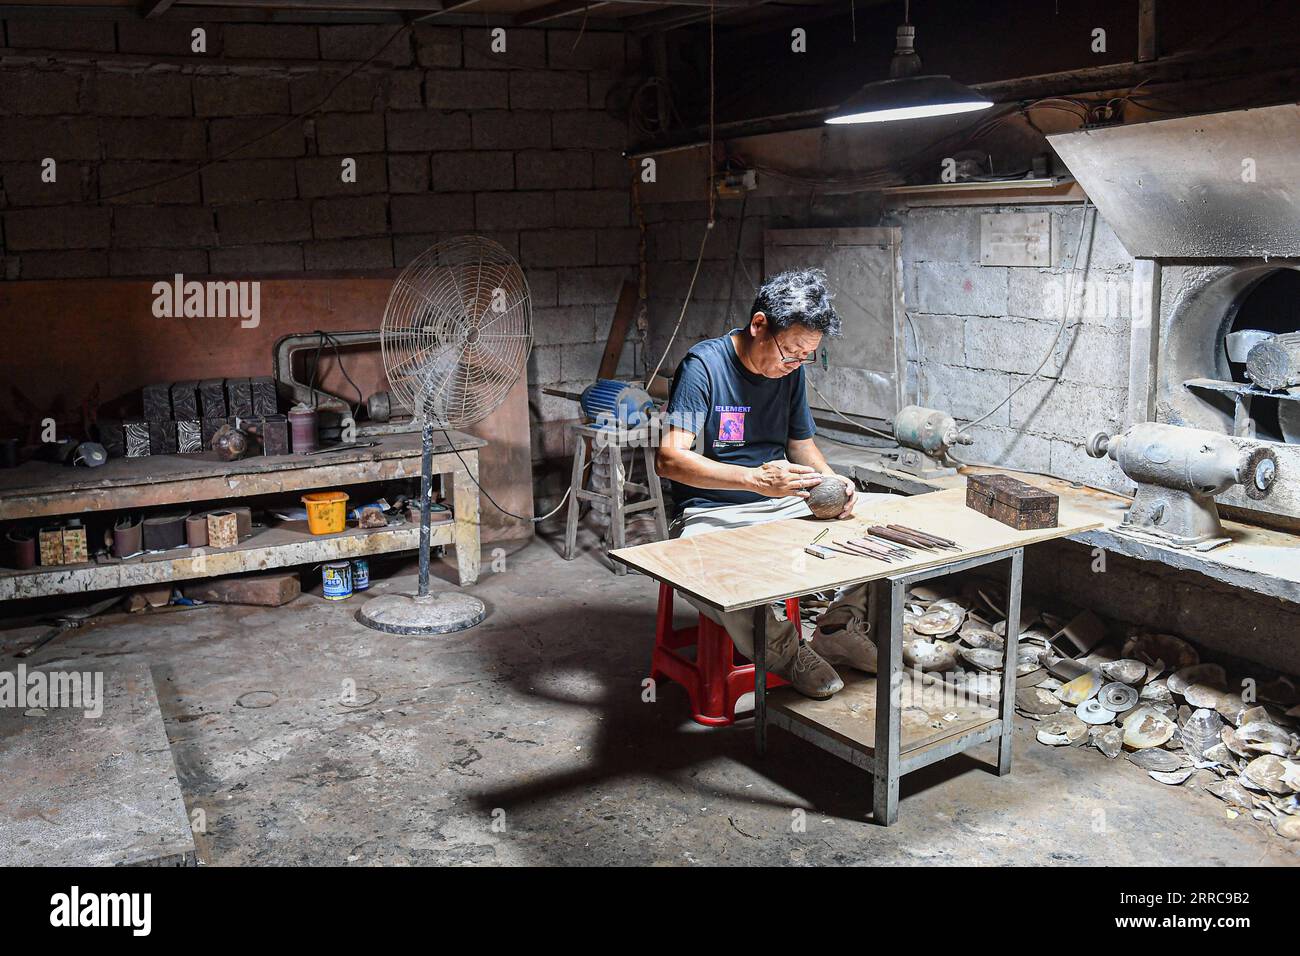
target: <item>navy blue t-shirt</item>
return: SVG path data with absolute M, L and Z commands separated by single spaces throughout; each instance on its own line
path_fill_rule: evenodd
M 690 349 L 677 369 L 664 422 L 697 434 L 695 450 L 712 460 L 749 468 L 787 457 L 787 441 L 811 438 L 816 430 L 807 404 L 803 366 L 783 378 L 770 378 L 749 371 L 739 359 L 730 336 L 741 332 L 736 329 L 724 336 L 700 342 Z M 674 498 L 679 512 L 689 507 L 711 507 L 764 500 L 764 496 L 755 492 L 696 488 L 673 481 Z

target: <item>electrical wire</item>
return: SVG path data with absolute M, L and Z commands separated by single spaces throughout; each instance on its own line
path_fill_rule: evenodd
M 871 428 L 851 419 L 837 408 L 816 386 L 806 375 L 805 382 L 836 416 L 851 426 L 873 435 L 885 438 L 891 441 L 896 441 L 895 437 L 892 433 L 888 433 Z
M 701 267 L 707 242 L 715 224 L 716 190 L 713 176 L 716 90 L 715 85 L 714 0 L 710 0 L 709 11 L 709 138 L 708 183 L 708 219 L 704 230 L 691 279 L 686 292 L 678 318 L 667 344 L 653 370 L 646 380 L 646 388 L 650 387 L 665 362 L 685 319 L 686 314 Z
M 1066 281 L 1065 300 L 1062 310 L 1062 316 L 1055 335 L 1038 366 L 1022 383 L 1011 391 L 1005 398 L 983 415 L 976 419 L 967 423 L 966 428 L 974 427 L 985 421 L 1006 404 L 1016 395 L 1035 380 L 1050 360 L 1068 324 L 1073 294 L 1073 280 L 1079 269 L 1079 257 L 1082 247 L 1082 242 L 1088 220 L 1087 213 L 1090 201 L 1085 197 L 1081 210 L 1081 219 L 1080 228 L 1071 269 Z M 1086 277 L 1088 265 L 1084 265 L 1084 276 Z
M 313 393 L 313 407 L 315 407 L 316 400 L 314 395 L 320 358 L 322 350 L 327 343 L 332 346 L 336 363 L 345 380 L 352 386 L 357 395 L 357 403 L 355 407 L 349 406 L 349 410 L 354 420 L 359 409 L 363 402 L 363 397 L 360 389 L 348 374 L 341 357 L 337 338 L 331 334 L 322 330 L 314 330 L 319 337 L 318 344 L 313 357 L 312 366 L 312 371 L 308 387 Z
M 569 498 L 573 488 L 571 484 L 555 508 L 546 514 L 539 517 L 529 517 L 520 515 L 510 511 L 499 504 L 483 486 L 455 445 L 448 431 L 444 428 L 440 428 L 445 440 L 464 467 L 467 474 L 482 496 L 486 498 L 497 510 L 506 515 L 522 521 L 529 521 L 535 524 L 547 520 L 558 512 L 565 504 Z M 584 468 L 584 476 L 591 464 L 590 460 Z

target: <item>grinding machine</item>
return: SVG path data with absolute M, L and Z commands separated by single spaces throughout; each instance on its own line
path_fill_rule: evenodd
M 1179 548 L 1208 550 L 1230 541 L 1221 523 L 1214 497 L 1239 484 L 1252 500 L 1261 500 L 1271 495 L 1278 477 L 1277 457 L 1269 443 L 1174 425 L 1148 422 L 1135 424 L 1118 436 L 1097 432 L 1088 442 L 1087 453 L 1094 458 L 1110 457 L 1137 486 L 1137 493 L 1118 531 Z

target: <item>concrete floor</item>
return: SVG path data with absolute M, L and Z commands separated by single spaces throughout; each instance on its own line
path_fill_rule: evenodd
M 489 619 L 471 631 L 426 640 L 373 633 L 353 621 L 359 598 L 334 604 L 309 593 L 281 609 L 223 607 L 108 617 L 56 641 L 30 664 L 75 660 L 81 668 L 138 659 L 151 665 L 185 800 L 206 815 L 206 832 L 194 834 L 199 856 L 207 864 L 816 864 L 1243 865 L 1300 863 L 1300 849 L 1244 815 L 1230 821 L 1222 803 L 1192 787 L 1167 788 L 1124 760 L 1108 761 L 1093 749 L 1047 748 L 1034 742 L 1030 722 L 1017 717 L 1015 764 L 1007 779 L 989 771 L 990 746 L 904 778 L 899 823 L 888 830 L 870 823 L 870 776 L 778 730 L 772 730 L 768 758 L 756 758 L 749 724 L 710 730 L 691 723 L 680 687 L 661 687 L 656 704 L 641 700 L 653 632 L 656 587 L 640 575 L 614 576 L 590 553 L 567 564 L 541 539 L 506 557 L 499 572 L 485 554 L 483 578 L 472 590 L 490 604 Z M 376 583 L 374 592 L 413 585 L 405 575 Z M 352 706 L 341 699 L 355 685 Z

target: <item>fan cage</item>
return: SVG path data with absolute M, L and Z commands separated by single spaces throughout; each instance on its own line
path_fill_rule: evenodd
M 444 428 L 464 428 L 484 419 L 503 402 L 525 368 L 532 341 L 530 293 L 521 267 L 502 245 L 485 237 L 469 236 L 443 241 L 427 249 L 405 267 L 393 285 L 380 328 L 380 345 L 390 388 L 400 404 L 412 409 L 417 419 Z

